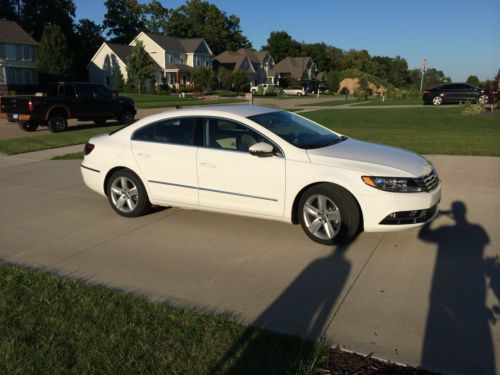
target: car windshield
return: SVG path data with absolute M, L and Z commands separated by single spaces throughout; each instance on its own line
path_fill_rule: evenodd
M 310 149 L 323 147 L 341 142 L 347 138 L 332 132 L 320 126 L 313 122 L 302 117 L 286 111 L 277 111 L 258 115 L 250 116 L 249 119 L 259 124 L 291 144 L 302 149 Z

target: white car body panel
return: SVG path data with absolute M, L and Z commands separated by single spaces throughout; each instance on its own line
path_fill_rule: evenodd
M 306 187 L 323 182 L 336 184 L 346 189 L 354 196 L 360 207 L 364 231 L 392 231 L 421 226 L 425 223 L 402 225 L 381 225 L 380 221 L 393 212 L 427 209 L 439 203 L 441 196 L 441 184 L 430 192 L 404 193 L 387 192 L 368 186 L 361 180 L 361 176 L 411 177 L 415 178 L 428 174 L 432 167 L 425 158 L 404 150 L 350 139 L 331 146 L 308 150 L 297 148 L 247 117 L 257 114 L 275 111 L 275 109 L 249 106 L 216 106 L 210 107 L 183 109 L 161 113 L 146 117 L 112 135 L 93 137 L 90 141 L 96 148 L 84 158 L 81 170 L 84 181 L 88 187 L 102 195 L 106 195 L 104 185 L 110 171 L 118 167 L 128 168 L 140 177 L 153 204 L 228 213 L 291 222 L 295 203 L 298 196 Z M 214 117 L 229 119 L 245 125 L 260 133 L 281 149 L 284 157 L 276 156 L 259 158 L 248 153 L 193 146 L 183 146 L 130 140 L 135 130 L 145 125 L 159 120 L 183 116 Z M 151 180 L 173 184 L 169 185 L 149 182 Z M 139 153 L 152 155 L 150 157 L 138 157 Z

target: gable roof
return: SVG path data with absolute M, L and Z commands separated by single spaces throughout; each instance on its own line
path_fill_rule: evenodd
M 15 22 L 11 21 L 0 20 L 0 43 L 5 43 L 20 44 L 37 46 L 38 44 L 28 33 Z
M 202 43 L 206 43 L 203 38 L 189 38 L 185 39 L 181 38 L 158 34 L 142 32 L 167 52 L 195 53 Z
M 257 62 L 251 60 L 248 56 L 237 51 L 224 51 L 224 52 L 215 57 L 214 60 L 215 63 L 221 65 L 234 71 L 240 70 L 244 62 L 244 61 L 248 61 L 249 68 L 255 72 L 254 64 L 257 64 Z
M 128 58 L 131 54 L 132 52 L 132 47 L 128 45 L 105 42 L 105 43 L 118 57 L 122 62 L 126 63 Z
M 293 77 L 298 79 L 302 78 L 307 69 L 313 62 L 311 57 L 286 57 L 275 65 L 272 69 L 273 73 L 289 73 Z

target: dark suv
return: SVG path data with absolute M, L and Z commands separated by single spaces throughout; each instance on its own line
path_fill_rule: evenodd
M 471 85 L 463 83 L 454 83 L 452 84 L 447 84 L 439 86 L 429 90 L 425 90 L 423 94 L 423 100 L 425 104 L 432 104 L 437 106 L 446 103 L 456 103 L 468 101 L 487 105 L 489 96 L 487 91 Z

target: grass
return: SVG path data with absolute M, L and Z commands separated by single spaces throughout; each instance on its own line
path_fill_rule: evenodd
M 0 140 L 0 152 L 9 155 L 48 149 L 67 146 L 81 144 L 87 142 L 89 138 L 96 135 L 109 132 L 120 126 L 119 124 L 114 126 L 94 127 L 83 127 L 77 130 L 74 130 L 70 127 L 68 131 L 61 133 L 54 134 L 50 133 L 39 136 L 32 136 L 10 139 Z
M 158 108 L 182 106 L 206 105 L 235 103 L 245 101 L 242 99 L 236 99 L 224 98 L 216 100 L 212 100 L 206 101 L 202 99 L 196 99 L 192 97 L 181 98 L 177 95 L 162 95 L 148 94 L 126 93 L 121 94 L 131 98 L 135 101 L 137 108 Z
M 81 152 L 70 153 L 62 155 L 58 155 L 51 158 L 51 160 L 79 160 L 83 159 L 84 156 L 83 151 L 79 151 Z
M 404 109 L 362 109 L 338 111 L 332 110 L 322 110 L 304 113 L 305 116 L 334 130 L 357 139 L 386 144 L 411 150 L 418 153 L 425 154 L 478 155 L 500 156 L 500 116 L 465 116 L 460 114 L 460 108 L 406 108 Z
M 225 315 L 198 312 L 188 309 L 147 301 L 132 295 L 86 285 L 80 282 L 22 268 L 0 263 L 0 374 L 26 373 L 37 374 L 124 373 L 199 374 L 220 373 L 245 374 L 311 374 L 328 352 L 323 344 L 296 337 L 288 336 L 242 325 Z
M 350 104 L 358 102 L 358 100 L 356 99 L 350 99 L 340 98 L 335 100 L 329 101 L 316 103 L 312 103 L 304 104 L 304 106 L 337 106 L 341 105 Z
M 423 103 L 421 98 L 417 98 L 397 99 L 385 99 L 383 102 L 381 98 L 378 98 L 374 99 L 369 99 L 369 103 L 363 103 L 353 104 L 353 106 L 378 106 L 399 105 L 422 105 Z

